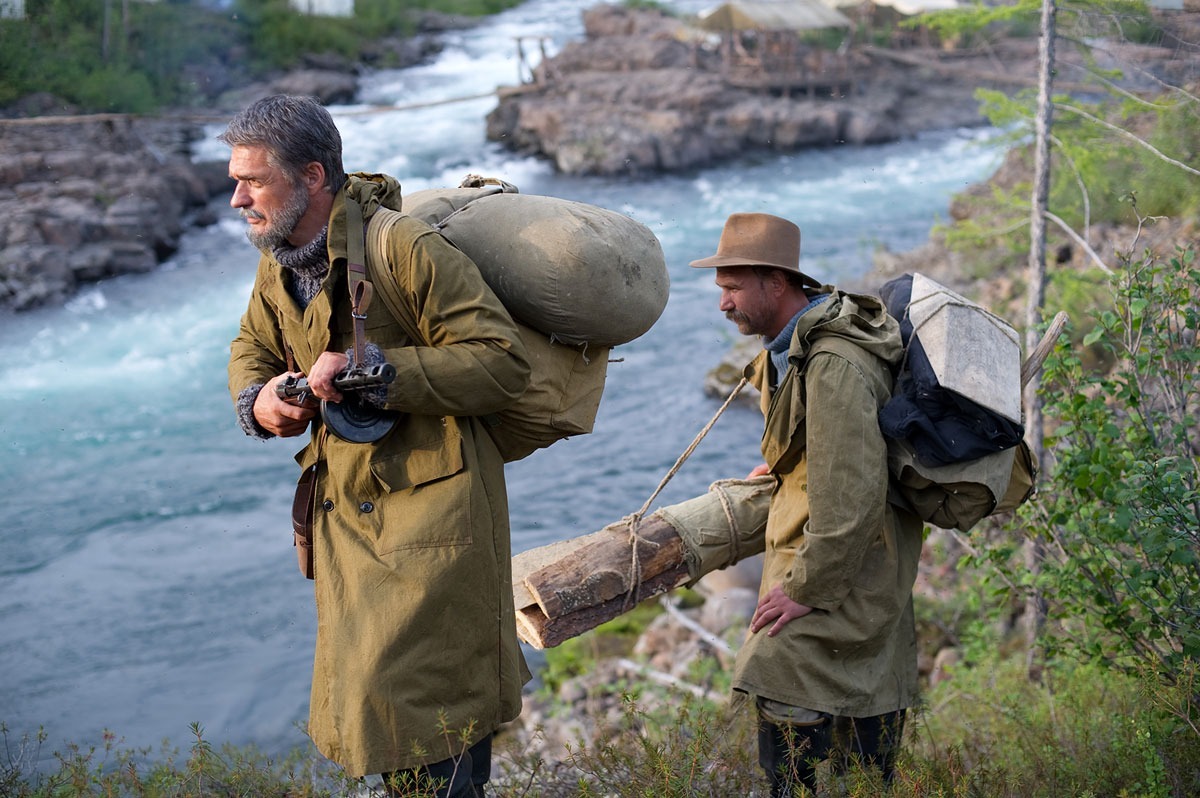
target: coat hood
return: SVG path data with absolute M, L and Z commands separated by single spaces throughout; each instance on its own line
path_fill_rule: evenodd
M 836 336 L 855 344 L 894 367 L 898 365 L 903 355 L 903 349 L 898 322 L 889 314 L 879 297 L 847 293 L 830 286 L 823 286 L 817 293 L 829 293 L 829 299 L 801 316 L 793 334 L 788 356 L 790 363 L 798 366 L 804 363 L 814 343 L 825 336 Z
M 380 206 L 400 211 L 402 202 L 401 185 L 396 178 L 383 174 L 357 172 L 349 175 L 333 205 L 329 221 L 328 246 L 331 260 L 346 256 L 347 248 L 347 240 L 345 224 L 345 200 L 350 199 L 355 201 L 362 207 L 364 220 L 369 219 Z

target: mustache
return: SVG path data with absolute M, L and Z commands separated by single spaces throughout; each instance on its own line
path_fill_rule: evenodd
M 240 214 L 241 218 L 246 219 L 265 220 L 265 217 L 262 213 L 252 209 L 241 209 Z
M 725 316 L 728 320 L 737 324 L 745 323 L 749 321 L 745 313 L 737 310 L 730 310 L 725 313 Z

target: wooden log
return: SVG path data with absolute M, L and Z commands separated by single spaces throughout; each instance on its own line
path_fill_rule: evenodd
M 1038 343 L 1030 353 L 1023 364 L 1021 374 L 1021 383 L 1023 388 L 1031 381 L 1033 377 L 1042 367 L 1049 354 L 1053 349 L 1057 341 L 1069 319 L 1068 313 L 1059 311 Z
M 684 566 L 684 544 L 675 528 L 657 515 L 641 519 L 634 536 L 627 521 L 611 524 L 598 532 L 579 538 L 571 545 L 551 552 L 555 560 L 531 571 L 527 563 L 521 563 L 524 585 L 544 615 L 551 620 L 625 596 L 658 575 Z M 637 539 L 637 563 L 633 557 L 633 541 Z M 517 580 L 518 563 L 514 557 L 514 584 Z
M 761 477 L 754 480 L 722 480 L 712 484 L 707 494 L 661 509 L 641 520 L 637 528 L 639 561 L 636 585 L 628 521 L 617 522 L 593 533 L 519 553 L 512 560 L 512 585 L 519 637 L 538 649 L 556 646 L 626 612 L 640 601 L 660 594 L 763 550 L 765 525 L 773 483 L 772 477 Z
M 528 576 L 555 562 L 575 556 L 575 552 L 600 533 L 598 532 L 566 540 L 554 542 L 514 555 L 512 559 L 512 584 L 515 607 L 519 610 L 523 608 L 536 605 L 536 599 L 527 586 L 526 580 Z
M 681 563 L 641 582 L 635 598 L 621 595 L 591 606 L 585 606 L 573 612 L 553 618 L 547 617 L 536 603 L 523 607 L 518 607 L 516 615 L 518 636 L 525 642 L 538 649 L 550 648 L 590 630 L 629 611 L 638 602 L 660 594 L 686 583 L 689 577 L 686 565 Z

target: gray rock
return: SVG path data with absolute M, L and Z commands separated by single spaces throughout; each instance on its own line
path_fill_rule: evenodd
M 357 77 L 351 73 L 326 69 L 308 69 L 289 73 L 271 84 L 273 91 L 278 93 L 316 97 L 324 104 L 340 104 L 353 102 L 357 94 L 358 82 Z
M 113 115 L 0 121 L 0 309 L 21 310 L 69 298 L 81 284 L 122 274 L 147 272 L 176 250 L 185 225 L 206 217 L 189 215 L 204 210 L 216 181 L 191 165 L 185 154 L 189 143 L 201 134 L 193 124 L 169 119 L 143 120 Z
M 685 28 L 683 22 L 660 11 L 605 5 L 584 12 L 586 40 L 567 44 L 560 53 L 537 66 L 534 82 L 503 94 L 488 119 L 487 137 L 521 153 L 549 158 L 559 171 L 572 174 L 631 175 L 693 168 L 756 150 L 787 152 L 806 147 L 886 142 L 927 129 L 983 124 L 974 95 L 975 81 L 932 80 L 915 68 L 903 68 L 894 63 L 877 63 L 861 52 L 851 55 L 851 81 L 810 95 L 800 86 L 785 96 L 734 86 L 724 78 L 718 52 Z M 816 69 L 833 69 L 814 54 Z
M 748 628 L 758 603 L 758 588 L 739 587 L 730 589 L 721 593 L 710 596 L 701 607 L 700 622 L 704 628 L 719 636 L 723 636 L 730 630 L 736 627 L 743 630 Z

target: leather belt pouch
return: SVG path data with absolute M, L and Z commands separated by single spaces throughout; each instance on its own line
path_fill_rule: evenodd
M 292 522 L 294 534 L 294 546 L 296 547 L 300 572 L 308 579 L 314 579 L 313 534 L 313 526 L 317 468 L 314 464 L 303 472 L 297 484 L 292 507 Z

